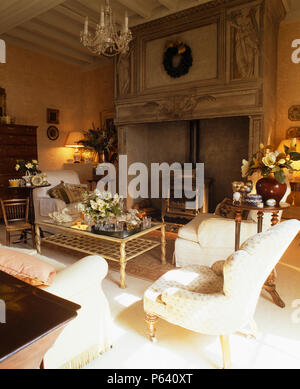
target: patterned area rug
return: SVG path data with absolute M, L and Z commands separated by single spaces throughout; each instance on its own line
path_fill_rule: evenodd
M 172 260 L 174 249 L 174 240 L 168 240 L 167 236 L 166 255 L 167 262 L 164 266 L 161 262 L 161 247 L 159 246 L 141 255 L 134 258 L 127 262 L 126 269 L 126 274 L 139 278 L 151 281 L 155 281 L 156 280 L 168 271 L 173 269 L 176 267 L 172 264 Z M 108 261 L 109 267 L 110 269 L 119 272 L 119 263 L 111 261 Z M 152 236 L 151 239 L 155 239 Z

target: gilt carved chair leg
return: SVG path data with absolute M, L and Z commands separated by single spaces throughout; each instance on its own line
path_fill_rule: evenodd
M 223 364 L 223 369 L 230 369 L 231 367 L 230 349 L 229 340 L 229 336 L 227 335 L 221 335 L 220 337 L 220 341 L 222 350 Z
M 147 313 L 145 313 L 145 319 L 147 324 L 148 334 L 152 342 L 156 342 L 157 340 L 155 335 L 156 333 L 156 326 L 158 319 L 159 318 L 155 315 Z

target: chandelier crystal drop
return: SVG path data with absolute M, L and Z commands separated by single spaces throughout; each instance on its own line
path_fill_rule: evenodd
M 84 29 L 80 35 L 80 40 L 82 44 L 90 50 L 93 54 L 106 56 L 107 57 L 112 57 L 119 54 L 124 54 L 129 51 L 129 45 L 133 38 L 131 32 L 128 27 L 128 17 L 126 11 L 125 16 L 123 31 L 118 31 L 113 19 L 113 13 L 108 0 L 105 0 L 105 8 L 101 7 L 100 16 L 100 23 L 96 27 L 95 33 L 89 32 L 88 17 L 85 18 Z

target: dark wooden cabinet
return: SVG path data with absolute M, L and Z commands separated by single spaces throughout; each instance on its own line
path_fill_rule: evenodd
M 37 159 L 37 126 L 17 125 L 8 125 L 0 124 L 0 198 L 7 199 L 17 197 L 25 197 L 25 190 L 23 194 L 20 190 L 8 189 L 8 180 L 14 178 L 19 178 L 24 174 L 19 173 L 15 170 L 16 160 L 28 160 Z

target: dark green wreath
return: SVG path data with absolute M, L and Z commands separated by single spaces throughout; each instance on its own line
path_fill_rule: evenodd
M 168 47 L 164 54 L 163 65 L 168 75 L 174 78 L 178 78 L 188 73 L 190 68 L 193 64 L 193 60 L 191 48 L 185 44 L 179 44 Z M 173 58 L 177 55 L 181 55 L 181 60 L 178 66 L 176 67 L 173 66 Z

